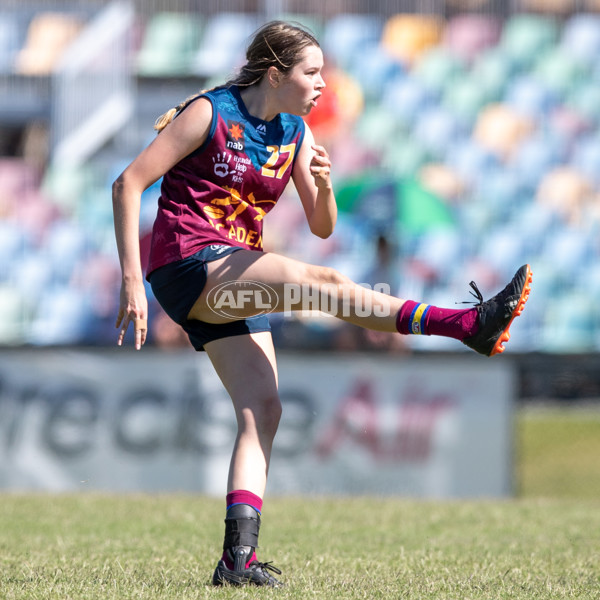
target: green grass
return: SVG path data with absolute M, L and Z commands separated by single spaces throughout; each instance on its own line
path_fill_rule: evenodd
M 536 408 L 520 411 L 517 421 L 517 477 L 519 494 L 525 497 L 579 498 L 600 499 L 600 411 L 596 408 L 576 408 L 565 406 L 554 408 Z
M 214 588 L 208 584 L 222 548 L 224 500 L 190 495 L 0 495 L 0 600 L 44 600 L 213 599 L 278 597 L 286 600 L 397 599 L 491 600 L 502 599 L 528 600 L 574 598 L 600 599 L 600 418 L 597 410 L 523 410 L 518 415 L 516 433 L 516 470 L 520 494 L 519 499 L 439 502 L 389 498 L 266 498 L 259 559 L 272 561 L 284 571 L 285 590 Z
M 220 551 L 223 529 L 223 501 L 197 496 L 108 496 L 86 494 L 78 495 L 3 495 L 0 519 L 0 596 L 4 599 L 139 599 L 246 598 L 318 599 L 364 598 L 481 599 L 600 598 L 600 501 L 546 500 L 424 502 L 390 498 L 308 499 L 270 498 L 265 506 L 259 558 L 273 561 L 284 570 L 287 587 L 283 590 L 212 588 L 208 583 Z

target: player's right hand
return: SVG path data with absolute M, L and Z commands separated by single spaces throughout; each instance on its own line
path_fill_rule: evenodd
M 128 283 L 124 280 L 121 285 L 120 300 L 120 305 L 116 323 L 116 328 L 120 328 L 117 345 L 121 346 L 130 323 L 133 323 L 135 339 L 135 348 L 139 351 L 146 340 L 148 328 L 147 326 L 148 310 L 148 305 L 143 282 Z

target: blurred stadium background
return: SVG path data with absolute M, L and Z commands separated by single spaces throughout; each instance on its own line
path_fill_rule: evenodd
M 266 223 L 266 247 L 306 260 L 331 265 L 364 283 L 388 282 L 396 294 L 446 306 L 469 299 L 467 284 L 473 278 L 488 295 L 501 288 L 523 262 L 532 264 L 534 287 L 523 317 L 515 322 L 507 356 L 517 375 L 517 400 L 525 407 L 539 401 L 586 404 L 585 422 L 599 420 L 594 408 L 600 395 L 600 260 L 600 3 L 596 0 L 395 0 L 223 0 L 76 1 L 72 0 L 0 0 L 0 344 L 5 354 L 25 348 L 113 347 L 120 276 L 113 231 L 110 186 L 118 174 L 152 138 L 155 118 L 193 92 L 222 82 L 242 63 L 245 44 L 260 22 L 273 18 L 293 19 L 310 28 L 321 42 L 326 58 L 326 93 L 309 120 L 318 140 L 330 149 L 341 216 L 336 236 L 325 242 L 310 237 L 291 189 Z M 441 338 L 371 336 L 327 319 L 272 317 L 276 346 L 287 351 L 362 351 L 401 355 L 461 353 L 460 345 Z M 148 290 L 151 306 L 149 343 L 160 349 L 187 348 L 178 330 L 167 321 Z M 159 184 L 144 192 L 142 208 L 142 248 L 147 248 Z M 598 473 L 591 473 L 586 485 L 600 491 Z

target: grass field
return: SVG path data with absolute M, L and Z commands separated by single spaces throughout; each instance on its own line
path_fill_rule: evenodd
M 518 420 L 518 475 L 523 497 L 513 500 L 449 501 L 423 501 L 389 498 L 268 498 L 264 510 L 259 559 L 272 561 L 283 570 L 287 586 L 282 590 L 215 588 L 208 585 L 222 545 L 224 501 L 200 496 L 102 495 L 3 495 L 0 516 L 0 598 L 25 600 L 112 599 L 182 600 L 199 598 L 364 599 L 503 599 L 528 600 L 573 598 L 600 599 L 600 496 L 590 493 L 590 482 L 598 484 L 599 429 L 587 415 L 565 419 L 555 413 L 529 412 Z
M 596 499 L 600 497 L 600 411 L 597 407 L 581 407 L 564 406 L 555 408 L 537 407 L 519 411 L 516 427 L 517 443 L 516 468 L 518 493 L 523 497 L 584 498 Z
M 284 570 L 287 587 L 282 590 L 246 589 L 215 589 L 208 585 L 222 539 L 222 501 L 190 496 L 6 496 L 2 497 L 3 508 L 0 519 L 0 596 L 6 599 L 134 599 L 251 598 L 272 595 L 287 599 L 325 598 L 520 599 L 600 597 L 600 502 L 530 500 L 466 502 L 424 502 L 390 499 L 271 499 L 264 517 L 260 558 L 272 559 Z

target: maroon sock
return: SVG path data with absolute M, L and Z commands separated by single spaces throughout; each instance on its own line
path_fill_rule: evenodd
M 260 514 L 262 510 L 263 499 L 249 491 L 243 490 L 235 490 L 227 494 L 226 499 L 226 510 L 229 510 L 233 506 L 237 504 L 246 504 L 251 506 Z
M 233 506 L 237 504 L 247 504 L 256 510 L 260 516 L 263 502 L 261 498 L 251 492 L 244 490 L 235 490 L 227 494 L 226 499 L 226 509 L 228 510 Z M 234 565 L 233 561 L 227 550 L 224 550 L 222 558 L 228 569 L 233 569 Z M 255 551 L 254 550 L 246 564 L 247 569 L 248 565 L 257 559 Z
M 396 322 L 396 327 L 401 334 L 414 334 L 442 336 L 462 340 L 475 334 L 478 328 L 478 314 L 476 308 L 462 309 L 447 309 L 407 300 L 399 310 Z

